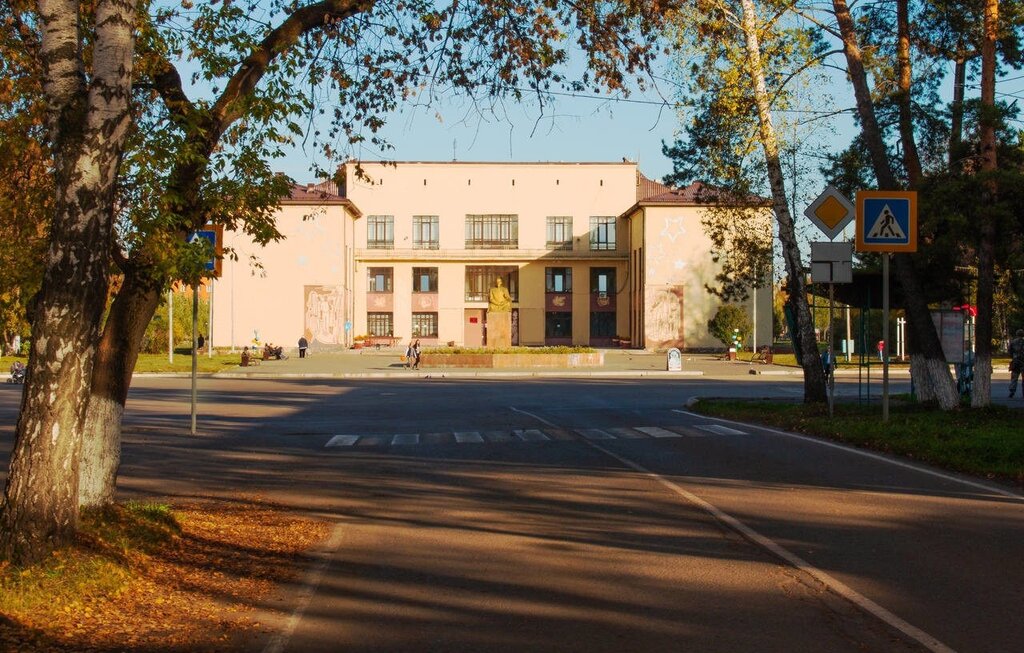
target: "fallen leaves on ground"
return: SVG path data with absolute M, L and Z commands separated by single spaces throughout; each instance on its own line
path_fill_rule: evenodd
M 0 591 L 22 594 L 22 598 L 9 594 L 0 611 L 0 651 L 23 653 L 130 651 L 238 651 L 269 627 L 260 623 L 261 608 L 273 609 L 266 603 L 280 584 L 294 580 L 310 562 L 309 550 L 326 537 L 328 525 L 250 498 L 177 505 L 168 511 L 175 526 L 169 535 L 151 545 L 122 541 L 106 521 L 94 533 L 86 532 L 75 546 L 58 551 L 47 564 L 24 570 L 0 569 Z

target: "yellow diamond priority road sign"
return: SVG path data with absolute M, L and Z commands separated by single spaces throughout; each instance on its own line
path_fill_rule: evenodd
M 856 214 L 855 206 L 839 191 L 834 187 L 829 185 L 812 203 L 804 212 L 804 215 L 814 223 L 830 240 L 834 240 L 853 219 Z

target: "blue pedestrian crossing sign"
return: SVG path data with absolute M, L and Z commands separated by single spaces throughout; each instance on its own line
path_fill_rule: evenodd
M 862 252 L 915 252 L 917 248 L 917 193 L 913 191 L 859 191 L 856 196 L 856 250 Z
M 205 262 L 205 270 L 213 274 L 208 276 L 221 277 L 221 262 L 223 254 L 222 249 L 223 229 L 223 225 L 206 225 L 203 229 L 192 232 L 186 240 L 190 243 L 194 243 L 198 239 L 204 239 L 210 242 L 213 254 L 212 258 Z

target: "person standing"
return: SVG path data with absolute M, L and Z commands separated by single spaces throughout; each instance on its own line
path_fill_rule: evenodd
M 1011 360 L 1009 366 L 1011 374 L 1009 390 L 1009 397 L 1014 398 L 1019 377 L 1024 371 L 1024 329 L 1017 329 L 1014 340 L 1010 341 L 1009 352 Z
M 304 335 L 299 337 L 298 344 L 299 358 L 305 358 L 308 346 L 308 342 Z
M 197 337 L 197 351 L 202 352 L 205 344 L 205 337 L 200 333 Z

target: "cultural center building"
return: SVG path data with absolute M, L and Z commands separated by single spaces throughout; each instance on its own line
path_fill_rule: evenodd
M 632 161 L 610 163 L 524 163 L 450 162 L 346 163 L 341 187 L 331 182 L 295 187 L 280 209 L 276 224 L 286 239 L 264 247 L 254 245 L 244 233 L 225 232 L 224 243 L 236 256 L 224 261 L 222 277 L 216 281 L 211 336 L 215 347 L 244 346 L 254 339 L 292 346 L 303 334 L 314 348 L 348 348 L 358 336 L 392 337 L 402 342 L 417 338 L 425 346 L 443 344 L 479 346 L 487 343 L 486 311 L 489 289 L 501 277 L 512 297 L 513 345 L 625 345 L 653 350 L 722 347 L 706 327 L 722 302 L 705 289 L 718 271 L 700 221 L 704 207 L 697 200 L 698 185 L 674 190 L 644 177 Z M 745 303 L 757 323 L 757 343 L 771 341 L 771 290 L 766 286 Z

